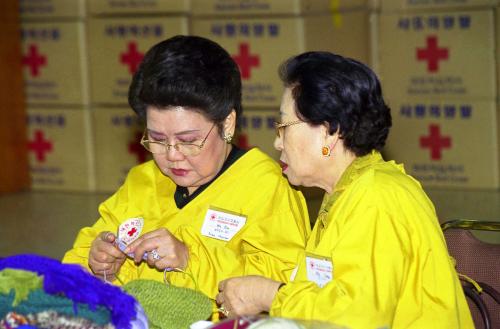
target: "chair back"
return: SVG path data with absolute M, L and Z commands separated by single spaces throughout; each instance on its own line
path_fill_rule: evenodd
M 479 292 L 473 285 L 466 281 L 462 280 L 463 286 L 476 328 L 481 329 L 500 328 L 500 244 L 495 244 L 484 242 L 478 239 L 472 234 L 470 230 L 479 230 L 498 231 L 500 235 L 500 223 L 479 221 L 463 221 L 443 222 L 442 226 L 450 255 L 456 260 L 456 268 L 458 273 L 466 276 L 477 282 L 483 291 Z

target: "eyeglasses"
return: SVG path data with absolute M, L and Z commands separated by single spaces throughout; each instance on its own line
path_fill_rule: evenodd
M 181 142 L 173 144 L 169 144 L 164 141 L 151 141 L 147 139 L 147 128 L 144 132 L 140 142 L 144 147 L 147 150 L 153 154 L 167 154 L 172 146 L 176 151 L 181 153 L 185 156 L 195 156 L 199 154 L 215 125 L 213 124 L 206 136 L 200 144 Z
M 298 120 L 295 121 L 281 123 L 279 122 L 276 122 L 274 123 L 277 137 L 281 137 L 282 135 L 281 131 L 285 128 L 289 126 L 301 123 L 304 123 L 304 121 Z

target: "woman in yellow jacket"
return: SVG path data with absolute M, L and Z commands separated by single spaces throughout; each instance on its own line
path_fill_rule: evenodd
M 145 120 L 147 127 L 140 143 L 152 154 L 154 160 L 137 166 L 130 171 L 122 187 L 99 207 L 100 217 L 93 226 L 84 228 L 79 233 L 72 249 L 65 254 L 63 262 L 82 264 L 96 275 L 119 284 L 142 278 L 163 281 L 164 276 L 174 285 L 199 289 L 214 300 L 219 281 L 234 275 L 257 274 L 269 276 L 277 280 L 287 280 L 294 267 L 298 251 L 304 248 L 310 231 L 306 207 L 302 194 L 291 188 L 282 174 L 278 164 L 256 148 L 246 151 L 231 144 L 237 120 L 242 111 L 240 74 L 236 64 L 228 53 L 216 43 L 203 38 L 191 36 L 177 36 L 159 43 L 147 52 L 139 69 L 134 76 L 129 93 L 129 102 L 134 111 Z M 130 219 L 134 222 L 143 221 L 142 235 L 125 245 L 118 243 L 117 236 L 120 225 Z M 126 234 L 132 236 L 141 229 L 134 226 L 127 229 Z
M 217 301 L 229 315 L 253 314 L 268 310 L 272 316 L 323 320 L 350 328 L 473 328 L 471 316 L 457 274 L 452 263 L 432 204 L 417 181 L 405 173 L 401 165 L 384 161 L 379 151 L 384 146 L 391 124 L 390 111 L 383 99 L 378 79 L 368 67 L 356 61 L 326 52 L 310 52 L 292 58 L 283 65 L 281 73 L 285 88 L 280 111 L 282 121 L 276 125 L 278 135 L 274 145 L 281 153 L 283 171 L 293 185 L 318 186 L 326 192 L 314 229 L 289 283 L 255 276 L 231 278 L 220 283 Z

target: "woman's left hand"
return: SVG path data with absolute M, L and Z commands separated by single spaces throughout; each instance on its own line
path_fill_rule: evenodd
M 140 263 L 145 252 L 147 252 L 147 262 L 150 266 L 155 267 L 160 270 L 164 270 L 166 268 L 176 268 L 185 269 L 188 264 L 189 254 L 189 250 L 185 244 L 174 236 L 171 232 L 164 228 L 159 228 L 159 229 L 146 233 L 133 242 L 125 249 L 125 253 L 134 253 L 134 260 L 136 263 Z
M 252 315 L 269 311 L 273 300 L 281 282 L 276 281 L 260 276 L 256 276 L 252 275 L 232 278 L 219 282 L 219 293 L 216 297 L 216 301 L 221 307 L 221 311 L 227 316 Z

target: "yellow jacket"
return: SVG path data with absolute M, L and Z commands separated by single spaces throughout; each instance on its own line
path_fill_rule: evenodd
M 131 170 L 123 186 L 111 197 L 99 206 L 99 211 L 101 216 L 92 227 L 83 228 L 79 233 L 72 249 L 65 254 L 63 262 L 80 264 L 88 268 L 88 256 L 91 243 L 101 231 L 116 232 L 121 222 L 133 217 L 144 217 L 144 226 L 143 233 L 162 227 L 166 228 L 187 245 L 190 252 L 189 264 L 185 271 L 193 276 L 202 292 L 212 298 L 218 293 L 218 281 L 234 276 L 255 274 L 267 276 L 282 281 L 287 280 L 295 266 L 299 251 L 304 249 L 310 231 L 310 227 L 304 198 L 301 193 L 291 188 L 277 164 L 255 147 L 244 154 L 203 191 L 181 209 L 177 208 L 174 199 L 176 185 L 159 171 L 155 163 L 151 161 L 135 167 Z M 208 207 L 231 213 L 246 215 L 246 223 L 236 235 L 228 242 L 205 236 L 200 233 Z M 138 278 L 163 281 L 163 273 L 150 267 L 143 261 L 138 267 L 131 259 L 127 259 L 117 276 L 125 283 Z M 170 272 L 167 278 L 174 285 L 195 288 L 195 284 L 188 274 Z
M 471 316 L 456 272 L 448 254 L 446 245 L 432 204 L 417 181 L 405 174 L 404 169 L 393 162 L 385 162 L 377 151 L 355 160 L 344 173 L 331 195 L 326 195 L 305 252 L 300 257 L 295 278 L 278 292 L 272 304 L 271 314 L 275 316 L 323 320 L 351 328 L 454 328 L 474 328 Z M 333 278 L 321 288 L 308 278 L 307 256 L 317 259 L 323 258 L 331 261 Z

